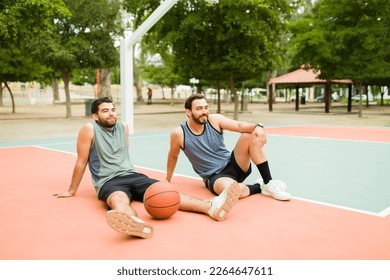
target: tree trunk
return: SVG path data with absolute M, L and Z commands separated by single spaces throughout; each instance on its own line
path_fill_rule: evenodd
M 55 103 L 55 101 L 59 101 L 60 99 L 59 94 L 58 79 L 56 77 L 52 77 L 51 81 L 51 85 L 53 92 L 53 103 Z
M 369 98 L 368 89 L 368 85 L 364 85 L 363 90 L 364 88 L 364 92 L 366 95 L 366 106 L 368 109 L 369 105 Z
M 325 104 L 325 113 L 329 113 L 330 111 L 331 94 L 331 85 L 330 83 L 326 83 L 325 86 L 325 92 L 324 96 Z
M 217 113 L 219 113 L 220 115 L 221 111 L 221 98 L 220 87 L 220 83 L 219 78 L 216 82 L 217 88 Z
M 100 72 L 100 97 L 107 97 L 112 98 L 111 92 L 112 74 L 111 70 L 109 69 L 101 69 Z
M 137 82 L 136 82 L 134 86 L 136 87 L 137 101 L 138 102 L 143 102 L 142 91 L 142 82 L 139 78 Z
M 234 97 L 234 116 L 233 118 L 234 120 L 238 120 L 239 116 L 239 102 L 237 92 L 234 83 L 234 78 L 232 73 L 229 77 L 229 81 L 230 87 Z
M 136 70 L 135 55 L 135 45 L 132 49 L 133 63 L 133 87 L 137 88 L 136 89 L 136 101 L 139 102 L 143 102 L 142 91 L 142 83 L 140 79 L 139 75 Z M 132 100 L 131 102 L 133 102 Z
M 356 87 L 357 95 L 358 93 L 360 98 L 359 101 L 359 111 L 358 115 L 360 119 L 363 115 L 362 110 L 362 96 L 363 92 L 362 87 L 363 89 L 362 83 L 358 81 L 357 83 L 356 81 Z
M 63 69 L 62 72 L 63 79 L 64 83 L 65 94 L 66 98 L 66 118 L 70 118 L 72 117 L 71 106 L 71 102 L 69 89 L 70 77 L 70 71 L 68 70 Z
M 268 103 L 269 111 L 272 112 L 273 110 L 273 105 L 275 97 L 275 92 L 276 86 L 274 84 L 270 84 L 268 87 Z M 275 68 L 269 75 L 268 81 L 269 80 L 276 77 L 277 75 L 277 71 Z
M 162 99 L 165 99 L 164 84 L 161 85 L 162 93 Z
M 4 106 L 3 99 L 3 90 L 2 83 L 4 82 L 0 81 L 0 107 L 3 107 Z
M 272 112 L 273 110 L 273 88 L 274 88 L 272 84 L 268 84 L 268 106 L 269 112 Z
M 170 82 L 171 94 L 171 100 L 170 105 L 173 106 L 174 106 L 174 98 L 175 84 L 173 79 L 172 78 Z
M 15 104 L 13 94 L 10 88 L 9 87 L 7 82 L 5 81 L 4 83 L 6 88 L 7 88 L 10 94 L 11 99 L 12 103 L 12 113 L 15 113 L 16 112 L 15 108 Z

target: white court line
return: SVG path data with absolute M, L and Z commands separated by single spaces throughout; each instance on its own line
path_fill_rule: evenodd
M 293 198 L 298 200 L 316 204 L 327 206 L 344 210 L 355 212 L 363 214 L 371 215 L 373 216 L 385 218 L 389 213 L 390 215 L 390 207 L 387 209 L 389 210 L 387 214 L 382 211 L 378 213 L 367 211 L 357 209 L 348 207 L 341 206 L 333 204 L 316 201 L 302 198 L 294 197 Z
M 129 138 L 133 139 L 134 138 L 144 138 L 157 137 L 166 136 L 170 136 L 170 133 L 163 133 L 165 134 L 161 134 L 147 135 L 138 135 L 134 136 L 134 135 L 129 136 Z
M 77 142 L 75 141 L 69 141 L 67 142 L 62 142 L 52 143 L 36 144 L 35 145 L 47 146 L 60 145 L 69 144 L 73 144 Z
M 385 217 L 389 215 L 390 215 L 390 207 L 387 207 L 389 208 L 383 210 L 378 214 L 381 215 L 383 217 Z
M 294 199 L 307 202 L 325 206 L 336 208 L 353 212 L 369 215 L 384 218 L 390 215 L 390 207 L 387 208 L 378 213 L 351 208 L 337 205 L 333 204 L 316 201 L 297 197 L 295 197 L 293 195 L 292 199 Z M 32 145 L 32 147 L 34 147 L 48 150 L 67 154 L 76 155 L 76 153 L 59 150 L 51 149 L 53 148 L 41 147 L 36 145 Z M 198 180 L 202 180 L 200 179 L 202 178 L 185 175 L 174 173 L 173 176 L 180 176 L 186 178 Z M 164 173 L 163 171 L 156 169 L 135 165 L 135 167 L 147 170 Z
M 3 148 L 12 148 L 29 147 L 35 147 L 52 146 L 68 144 L 74 144 L 77 142 L 75 141 L 67 141 L 69 142 L 64 142 L 50 143 L 46 143 L 28 144 L 22 145 L 8 146 L 0 147 L 0 149 Z M 57 151 L 59 151 L 58 149 Z
M 333 138 L 322 137 L 314 136 L 304 136 L 288 135 L 273 133 L 268 133 L 265 135 L 270 136 L 274 136 L 292 138 L 303 138 L 307 139 L 324 140 L 343 141 L 347 142 L 351 142 L 370 143 L 374 143 L 389 144 L 390 146 L 390 142 L 382 141 L 375 141 L 352 139 Z
M 307 202 L 326 206 L 345 210 L 375 216 L 379 217 L 383 217 L 383 218 L 390 214 L 390 207 L 378 213 L 351 208 L 337 205 L 333 204 L 316 201 L 297 197 L 291 197 L 294 199 Z M 178 176 L 186 178 L 198 180 L 203 180 L 200 178 L 187 175 L 184 175 L 175 173 L 174 172 L 173 177 Z M 139 168 L 143 168 L 142 169 L 160 172 L 163 172 L 160 170 L 154 169 L 140 166 L 136 166 Z
M 60 152 L 76 156 L 77 154 L 77 153 L 60 150 L 57 150 L 52 148 L 44 147 L 37 145 L 31 145 L 31 147 L 39 148 L 47 150 L 56 152 Z

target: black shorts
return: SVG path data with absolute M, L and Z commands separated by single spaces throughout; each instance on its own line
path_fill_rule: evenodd
M 114 178 L 106 182 L 100 190 L 98 197 L 101 201 L 107 202 L 108 197 L 115 191 L 121 191 L 127 194 L 131 202 L 133 200 L 142 202 L 144 194 L 148 187 L 155 183 L 159 181 L 151 178 L 141 173 L 133 173 L 128 175 Z
M 251 164 L 247 172 L 243 171 L 239 165 L 237 163 L 234 156 L 234 152 L 232 152 L 231 155 L 230 159 L 228 163 L 224 169 L 218 173 L 216 173 L 204 178 L 203 180 L 206 186 L 212 193 L 217 194 L 214 190 L 214 184 L 216 180 L 222 177 L 227 177 L 232 179 L 238 182 L 239 183 L 243 182 L 251 173 Z

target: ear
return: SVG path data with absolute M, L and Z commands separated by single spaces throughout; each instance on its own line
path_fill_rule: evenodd
M 192 113 L 191 110 L 187 109 L 185 109 L 186 114 L 189 118 L 190 117 Z
M 92 117 L 96 122 L 98 119 L 98 114 L 97 113 L 93 113 L 92 116 Z

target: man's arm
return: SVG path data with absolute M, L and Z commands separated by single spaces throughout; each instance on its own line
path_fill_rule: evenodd
M 77 143 L 77 159 L 74 167 L 71 182 L 68 191 L 66 191 L 54 194 L 54 196 L 61 198 L 70 197 L 75 195 L 78 189 L 80 183 L 84 174 L 88 161 L 90 149 L 93 139 L 93 128 L 91 124 L 86 124 L 80 131 L 78 136 Z
M 170 149 L 168 153 L 167 164 L 167 170 L 166 179 L 169 183 L 171 181 L 177 162 L 179 156 L 183 141 L 183 132 L 181 128 L 182 127 L 178 127 L 171 132 L 170 141 Z
M 222 130 L 226 130 L 241 133 L 253 133 L 253 141 L 259 141 L 262 145 L 266 143 L 267 139 L 266 138 L 265 132 L 262 125 L 260 124 L 248 122 L 232 120 L 222 115 L 218 114 L 213 114 L 209 116 L 210 123 L 216 128 L 218 128 Z

